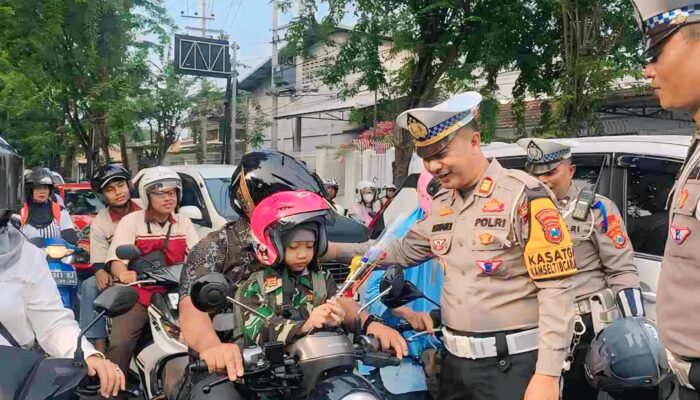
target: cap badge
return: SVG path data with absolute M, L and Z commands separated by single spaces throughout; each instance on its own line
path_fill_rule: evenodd
M 543 152 L 540 148 L 534 141 L 530 141 L 527 148 L 527 157 L 529 161 L 536 162 L 541 161 L 543 157 Z
M 428 130 L 426 126 L 420 121 L 409 114 L 407 117 L 407 124 L 410 132 L 413 137 L 417 139 L 421 139 L 425 138 L 428 134 Z

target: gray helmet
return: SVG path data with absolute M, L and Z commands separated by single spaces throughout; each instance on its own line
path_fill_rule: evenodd
M 6 226 L 10 214 L 17 211 L 22 207 L 23 201 L 23 158 L 0 136 L 0 227 Z
M 25 195 L 28 197 L 31 196 L 33 188 L 40 186 L 48 186 L 53 194 L 55 188 L 54 179 L 53 175 L 49 169 L 44 167 L 34 167 L 24 178 L 25 189 L 26 191 Z
M 617 320 L 600 332 L 592 342 L 586 356 L 585 369 L 586 375 L 590 383 L 598 389 L 608 392 L 618 392 L 629 389 L 654 387 L 671 375 L 670 368 L 663 345 L 660 340 L 656 325 L 651 321 L 643 317 L 629 317 Z

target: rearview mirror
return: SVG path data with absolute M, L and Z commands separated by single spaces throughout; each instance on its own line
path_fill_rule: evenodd
M 191 220 L 200 220 L 203 218 L 202 211 L 198 208 L 194 206 L 184 206 L 179 208 L 179 214 L 188 218 Z
M 394 309 L 402 306 L 420 298 L 425 298 L 424 294 L 412 282 L 404 280 L 403 269 L 399 266 L 392 266 L 387 269 L 380 282 L 380 292 L 383 292 L 389 288 L 389 292 L 380 299 L 382 303 L 389 308 Z
M 96 311 L 100 312 L 105 311 L 105 315 L 111 318 L 124 314 L 132 308 L 138 302 L 138 294 L 131 286 L 113 286 L 103 291 L 94 301 L 93 304 Z
M 200 311 L 208 313 L 215 313 L 223 309 L 227 304 L 227 297 L 233 297 L 233 289 L 222 273 L 209 273 L 199 278 L 193 283 L 191 291 L 191 299 L 194 306 Z
M 119 259 L 132 261 L 138 259 L 142 254 L 139 248 L 134 245 L 122 245 L 116 248 L 116 254 Z

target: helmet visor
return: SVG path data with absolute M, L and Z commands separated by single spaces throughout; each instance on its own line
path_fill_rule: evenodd
M 0 211 L 15 211 L 21 208 L 23 201 L 23 158 L 16 154 L 7 152 L 0 152 L 0 174 L 3 178 L 0 182 Z

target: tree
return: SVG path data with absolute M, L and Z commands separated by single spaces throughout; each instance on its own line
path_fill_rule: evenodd
M 290 28 L 288 50 L 293 55 L 308 57 L 308 49 L 319 40 L 339 48 L 338 57 L 320 73 L 324 83 L 340 89 L 342 95 L 351 95 L 361 90 L 378 90 L 400 100 L 399 110 L 428 104 L 443 97 L 445 93 L 476 88 L 476 80 L 481 77 L 487 79 L 482 91 L 489 99 L 496 90 L 496 81 L 499 71 L 516 65 L 524 71 L 516 85 L 523 89 L 545 85 L 547 80 L 539 63 L 533 62 L 527 55 L 548 57 L 540 43 L 540 35 L 547 25 L 534 26 L 542 17 L 541 3 L 533 1 L 410 0 L 328 0 L 330 13 L 319 22 L 313 19 L 319 0 L 302 0 L 302 17 L 295 21 Z M 398 131 L 395 140 L 397 150 L 394 176 L 405 176 L 413 147 L 408 135 Z M 342 43 L 331 43 L 329 35 L 352 8 L 357 20 L 349 39 Z M 494 129 L 498 109 L 496 100 L 488 99 L 482 107 L 481 119 L 484 124 L 484 137 L 487 142 Z M 397 71 L 386 71 L 381 57 L 404 56 L 401 66 Z M 392 50 L 386 55 L 379 55 L 378 44 L 391 39 Z M 358 81 L 348 82 L 345 77 L 358 73 Z

